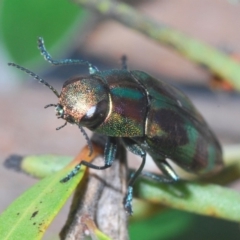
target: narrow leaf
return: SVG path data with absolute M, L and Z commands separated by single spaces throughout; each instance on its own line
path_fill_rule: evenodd
M 89 158 L 88 156 L 89 150 L 86 146 L 75 159 L 67 167 L 56 173 L 42 180 L 27 191 L 11 204 L 0 216 L 0 227 L 1 239 L 7 240 L 18 239 L 41 239 L 44 233 L 52 221 L 79 183 L 83 184 L 83 178 L 86 168 L 82 166 L 81 171 L 74 177 L 66 183 L 61 183 L 60 180 L 64 178 L 74 167 L 78 163 L 83 159 L 90 161 L 101 153 L 99 150 L 95 151 Z
M 171 185 L 156 183 L 151 183 L 142 179 L 139 184 L 138 193 L 139 197 L 174 208 L 182 210 L 200 214 L 214 217 L 226 219 L 227 220 L 240 222 L 240 193 L 237 192 L 228 188 L 222 187 L 217 185 L 211 184 L 192 182 L 181 182 Z

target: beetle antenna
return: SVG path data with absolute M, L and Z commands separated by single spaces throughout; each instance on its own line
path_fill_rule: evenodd
M 49 104 L 44 107 L 45 109 L 49 107 L 57 107 L 59 105 L 55 104 Z
M 124 54 L 121 58 L 122 71 L 123 70 L 128 70 L 127 63 L 127 56 L 125 55 Z
M 49 84 L 46 82 L 36 74 L 25 68 L 21 66 L 14 63 L 8 63 L 9 66 L 12 66 L 17 68 L 20 69 L 20 70 L 25 72 L 31 76 L 35 79 L 39 81 L 41 83 L 47 87 L 59 98 L 60 96 L 58 92 Z
M 93 152 L 93 148 L 92 143 L 84 129 L 80 126 L 79 127 L 87 142 L 89 150 L 89 156 L 91 156 Z
M 38 37 L 38 47 L 45 60 L 54 65 L 63 65 L 78 64 L 87 65 L 89 69 L 89 73 L 92 74 L 93 74 L 99 71 L 98 68 L 87 61 L 82 60 L 78 59 L 71 59 L 55 60 L 53 59 L 46 49 L 45 44 L 44 46 L 44 41 L 42 37 Z
M 57 128 L 56 129 L 56 130 L 60 130 L 61 129 L 67 125 L 67 120 L 63 125 Z

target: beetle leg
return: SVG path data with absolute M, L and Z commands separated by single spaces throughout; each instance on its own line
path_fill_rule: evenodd
M 82 165 L 84 165 L 84 166 L 98 170 L 103 170 L 110 167 L 112 164 L 115 158 L 117 149 L 117 143 L 116 138 L 112 137 L 108 137 L 107 142 L 105 146 L 104 155 L 104 166 L 98 166 L 91 163 L 83 160 L 78 164 L 75 167 L 65 178 L 61 179 L 60 183 L 61 182 L 66 182 L 68 181 L 78 173 Z
M 132 208 L 133 190 L 133 185 L 138 176 L 140 175 L 144 167 L 146 160 L 146 153 L 138 144 L 131 140 L 127 138 L 122 138 L 123 141 L 127 149 L 136 155 L 140 156 L 142 158 L 142 162 L 140 166 L 137 170 L 137 171 L 132 174 L 129 181 L 128 186 L 127 192 L 126 196 L 124 200 L 124 206 L 126 210 L 129 214 L 132 214 L 133 212 Z
M 173 169 L 168 163 L 166 160 L 164 160 L 159 162 L 158 162 L 157 166 L 158 164 L 158 166 L 161 170 L 165 176 L 170 182 L 174 182 L 179 180 L 179 177 L 178 176 Z
M 142 175 L 147 178 L 160 182 L 165 183 L 171 183 L 175 182 L 179 180 L 179 178 L 178 176 L 170 165 L 164 160 L 160 160 L 162 161 L 157 161 L 157 166 L 160 168 L 164 175 L 158 175 L 153 173 L 147 172 L 142 172 Z

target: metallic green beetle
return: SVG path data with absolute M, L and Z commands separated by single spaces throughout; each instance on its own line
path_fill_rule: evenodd
M 62 90 L 60 94 L 50 85 L 38 76 L 30 71 L 13 63 L 8 64 L 23 70 L 48 87 L 52 90 L 59 100 L 59 104 L 50 104 L 45 107 L 54 106 L 56 110 L 56 115 L 66 121 L 62 128 L 67 122 L 78 125 L 88 140 L 87 136 L 81 127 L 86 127 L 93 131 L 107 136 L 108 138 L 105 149 L 105 162 L 103 166 L 97 166 L 82 160 L 68 176 L 60 181 L 65 182 L 72 178 L 79 170 L 82 164 L 97 169 L 105 169 L 111 166 L 115 158 L 117 147 L 117 143 L 116 139 L 120 138 L 128 150 L 141 157 L 142 162 L 139 168 L 131 177 L 128 186 L 128 191 L 124 201 L 125 209 L 132 215 L 132 210 L 133 184 L 137 177 L 142 171 L 145 164 L 146 153 L 150 154 L 156 164 L 162 171 L 164 175 L 158 176 L 148 173 L 144 175 L 162 182 L 175 182 L 180 179 L 165 159 L 170 159 L 187 171 L 198 174 L 208 174 L 219 171 L 223 166 L 222 153 L 220 145 L 215 136 L 211 131 L 207 124 L 188 98 L 188 97 L 175 88 L 163 82 L 152 77 L 144 72 L 135 70 L 131 71 L 127 70 L 126 63 L 126 59 L 123 59 L 123 66 L 121 70 L 116 70 L 100 71 L 94 66 L 87 61 L 68 59 L 57 61 L 53 59 L 47 51 L 44 45 L 43 38 L 38 38 L 38 46 L 42 54 L 47 61 L 55 65 L 78 64 L 88 64 L 90 75 L 77 77 L 69 80 L 64 83 Z

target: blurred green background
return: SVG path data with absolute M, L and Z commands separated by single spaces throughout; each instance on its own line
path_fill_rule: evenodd
M 1 42 L 6 49 L 10 59 L 21 64 L 36 64 L 36 60 L 40 61 L 40 56 L 36 46 L 37 37 L 42 36 L 47 42 L 49 48 L 52 50 L 53 46 L 56 53 L 60 51 L 67 42 L 67 40 L 74 38 L 76 28 L 81 22 L 83 23 L 86 16 L 86 11 L 67 1 L 59 1 L 55 0 L 49 1 L 45 0 L 41 1 L 29 1 L 25 0 L 21 1 L 13 0 L 8 1 L 2 1 L 0 13 L 1 19 L 0 23 L 1 33 Z M 64 53 L 67 50 L 63 49 Z

